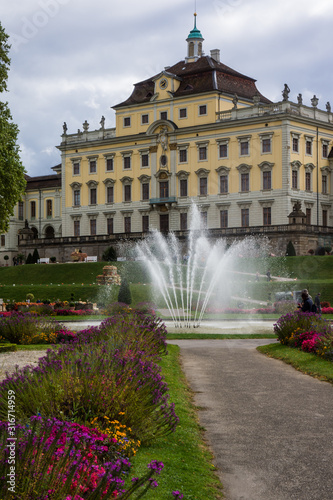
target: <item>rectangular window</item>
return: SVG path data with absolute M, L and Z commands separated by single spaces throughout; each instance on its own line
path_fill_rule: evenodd
M 180 213 L 180 230 L 182 231 L 186 231 L 187 229 L 187 214 L 186 212 L 184 213 Z
M 208 218 L 207 217 L 208 215 L 206 211 L 204 212 L 200 212 L 200 224 L 202 229 L 208 228 L 207 227 L 207 222 Z
M 160 191 L 160 198 L 168 198 L 169 196 L 169 182 L 167 181 L 163 181 L 159 183 Z
M 30 213 L 31 219 L 35 219 L 36 215 L 36 203 L 35 201 L 31 201 L 30 206 Z
M 199 180 L 199 194 L 202 196 L 207 196 L 208 190 L 208 181 L 207 177 L 200 177 Z
M 123 161 L 124 159 L 124 169 L 131 169 L 131 156 L 124 156 Z
M 149 122 L 149 115 L 147 114 L 142 114 L 141 117 L 141 124 L 148 124 Z
M 264 207 L 263 210 L 263 225 L 266 226 L 271 225 L 271 207 Z
M 80 206 L 80 190 L 74 190 L 73 196 L 74 200 L 74 206 Z
M 90 191 L 90 204 L 92 205 L 96 205 L 97 203 L 97 189 L 95 188 L 91 188 Z
M 5 245 L 5 235 L 1 235 L 1 246 L 4 247 Z
M 267 138 L 262 140 L 262 153 L 270 153 L 271 151 L 271 139 L 269 138 Z
M 128 184 L 124 186 L 124 201 L 126 202 L 130 202 L 131 200 L 131 186 L 132 185 Z
M 80 163 L 78 162 L 74 162 L 73 165 L 73 175 L 79 175 L 80 173 Z
M 179 163 L 186 163 L 187 161 L 187 149 L 180 149 L 179 152 Z
M 180 182 L 180 196 L 183 197 L 187 197 L 188 195 L 188 183 L 187 179 L 181 179 Z
M 326 175 L 322 175 L 322 192 L 323 194 L 327 194 L 327 177 Z
M 244 208 L 242 209 L 241 210 L 241 226 L 244 227 L 249 227 L 249 210 L 248 208 Z
M 96 173 L 97 171 L 97 164 L 96 160 L 90 160 L 89 164 L 90 168 L 90 173 Z
M 306 171 L 305 178 L 305 190 L 307 191 L 311 191 L 311 173 L 307 172 Z
M 202 146 L 200 147 L 199 148 L 199 159 L 200 161 L 207 160 L 207 148 L 206 146 Z
M 312 141 L 307 140 L 306 143 L 306 154 L 308 155 L 312 155 Z
M 142 200 L 149 200 L 149 183 L 143 183 L 142 186 Z
M 240 155 L 242 156 L 249 155 L 249 142 L 247 141 L 241 141 L 240 144 Z
M 146 153 L 141 155 L 141 167 L 148 167 L 149 165 L 149 155 Z
M 143 215 L 142 218 L 142 232 L 149 232 L 149 216 L 147 215 Z
M 90 222 L 90 235 L 94 236 L 95 234 L 96 236 L 96 219 L 91 219 Z
M 125 117 L 124 120 L 124 127 L 130 127 L 131 125 L 131 118 L 129 117 Z
M 185 118 L 187 118 L 187 108 L 180 108 L 179 111 L 179 117 L 180 119 Z
M 309 225 L 311 224 L 311 210 L 310 208 L 306 208 L 306 224 Z
M 227 158 L 228 156 L 228 144 L 220 144 L 219 147 L 219 158 Z
M 295 137 L 292 140 L 292 151 L 296 153 L 300 152 L 299 151 L 299 139 Z
M 323 144 L 322 147 L 322 156 L 323 158 L 327 158 L 328 156 L 328 146 L 327 144 Z
M 223 228 L 227 228 L 228 226 L 228 210 L 221 210 L 220 213 L 220 227 Z
M 76 237 L 80 236 L 80 222 L 79 220 L 75 220 L 74 223 L 74 236 Z
M 220 192 L 221 194 L 225 194 L 228 193 L 228 176 L 226 175 L 221 175 L 220 178 Z
M 248 192 L 249 190 L 249 173 L 242 173 L 241 176 L 241 192 Z
M 162 120 L 166 120 L 168 119 L 168 115 L 167 111 L 164 111 L 160 113 L 160 119 Z
M 264 171 L 263 174 L 263 189 L 266 190 L 271 190 L 271 171 Z
M 130 233 L 131 231 L 131 217 L 130 217 L 126 216 L 128 217 L 124 217 L 124 229 L 125 233 Z
M 23 220 L 24 218 L 24 205 L 22 201 L 21 200 L 18 204 L 18 218 L 19 220 Z
M 327 210 L 323 210 L 322 213 L 322 225 L 326 227 L 327 227 Z
M 199 114 L 200 116 L 208 114 L 207 113 L 207 105 L 200 105 L 199 108 Z
M 114 186 L 107 186 L 107 203 L 113 203 L 114 201 Z
M 46 206 L 47 218 L 51 218 L 52 216 L 52 200 L 47 200 L 46 202 Z
M 298 189 L 298 171 L 294 170 L 292 172 L 292 188 L 294 189 Z
M 107 234 L 109 235 L 113 234 L 114 231 L 114 227 L 113 218 L 108 218 L 107 221 Z
M 113 158 L 106 158 L 106 171 L 109 172 L 114 170 L 114 165 Z

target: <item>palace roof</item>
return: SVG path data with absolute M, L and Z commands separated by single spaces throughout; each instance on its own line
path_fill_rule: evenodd
M 262 95 L 258 90 L 255 84 L 256 80 L 238 72 L 209 56 L 203 56 L 194 62 L 186 62 L 183 60 L 170 67 L 166 68 L 167 73 L 176 76 L 181 82 L 179 87 L 173 94 L 174 98 L 189 96 L 213 91 L 221 93 L 231 97 L 237 94 L 238 98 L 251 100 L 256 96 L 260 97 L 260 103 L 271 103 L 271 101 Z M 149 102 L 153 96 L 155 91 L 155 84 L 154 80 L 158 74 L 153 77 L 134 85 L 134 89 L 130 97 L 125 101 L 113 107 L 115 109 L 127 106 Z

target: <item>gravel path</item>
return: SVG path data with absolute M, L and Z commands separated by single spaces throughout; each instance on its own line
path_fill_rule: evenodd
M 38 359 L 41 357 L 45 356 L 46 351 L 42 351 L 40 350 L 36 351 L 30 350 L 25 351 L 7 352 L 0 354 L 0 381 L 6 378 L 6 372 L 12 374 L 15 370 L 15 366 L 18 365 L 20 369 L 28 365 L 37 365 Z

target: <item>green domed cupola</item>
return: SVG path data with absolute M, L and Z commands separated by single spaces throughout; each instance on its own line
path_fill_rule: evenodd
M 189 34 L 187 39 L 188 47 L 188 51 L 186 59 L 185 57 L 186 62 L 194 62 L 203 55 L 202 48 L 202 43 L 204 40 L 200 31 L 196 25 L 196 18 L 198 14 L 194 13 L 194 27 Z

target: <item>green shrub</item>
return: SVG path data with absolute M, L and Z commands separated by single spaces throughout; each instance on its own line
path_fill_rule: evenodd
M 129 285 L 126 279 L 127 278 L 122 278 L 122 280 L 119 291 L 118 296 L 118 302 L 123 303 L 130 305 L 132 301 L 130 289 Z
M 105 261 L 117 261 L 117 253 L 116 249 L 112 246 L 109 246 L 104 252 L 102 256 L 102 260 Z

